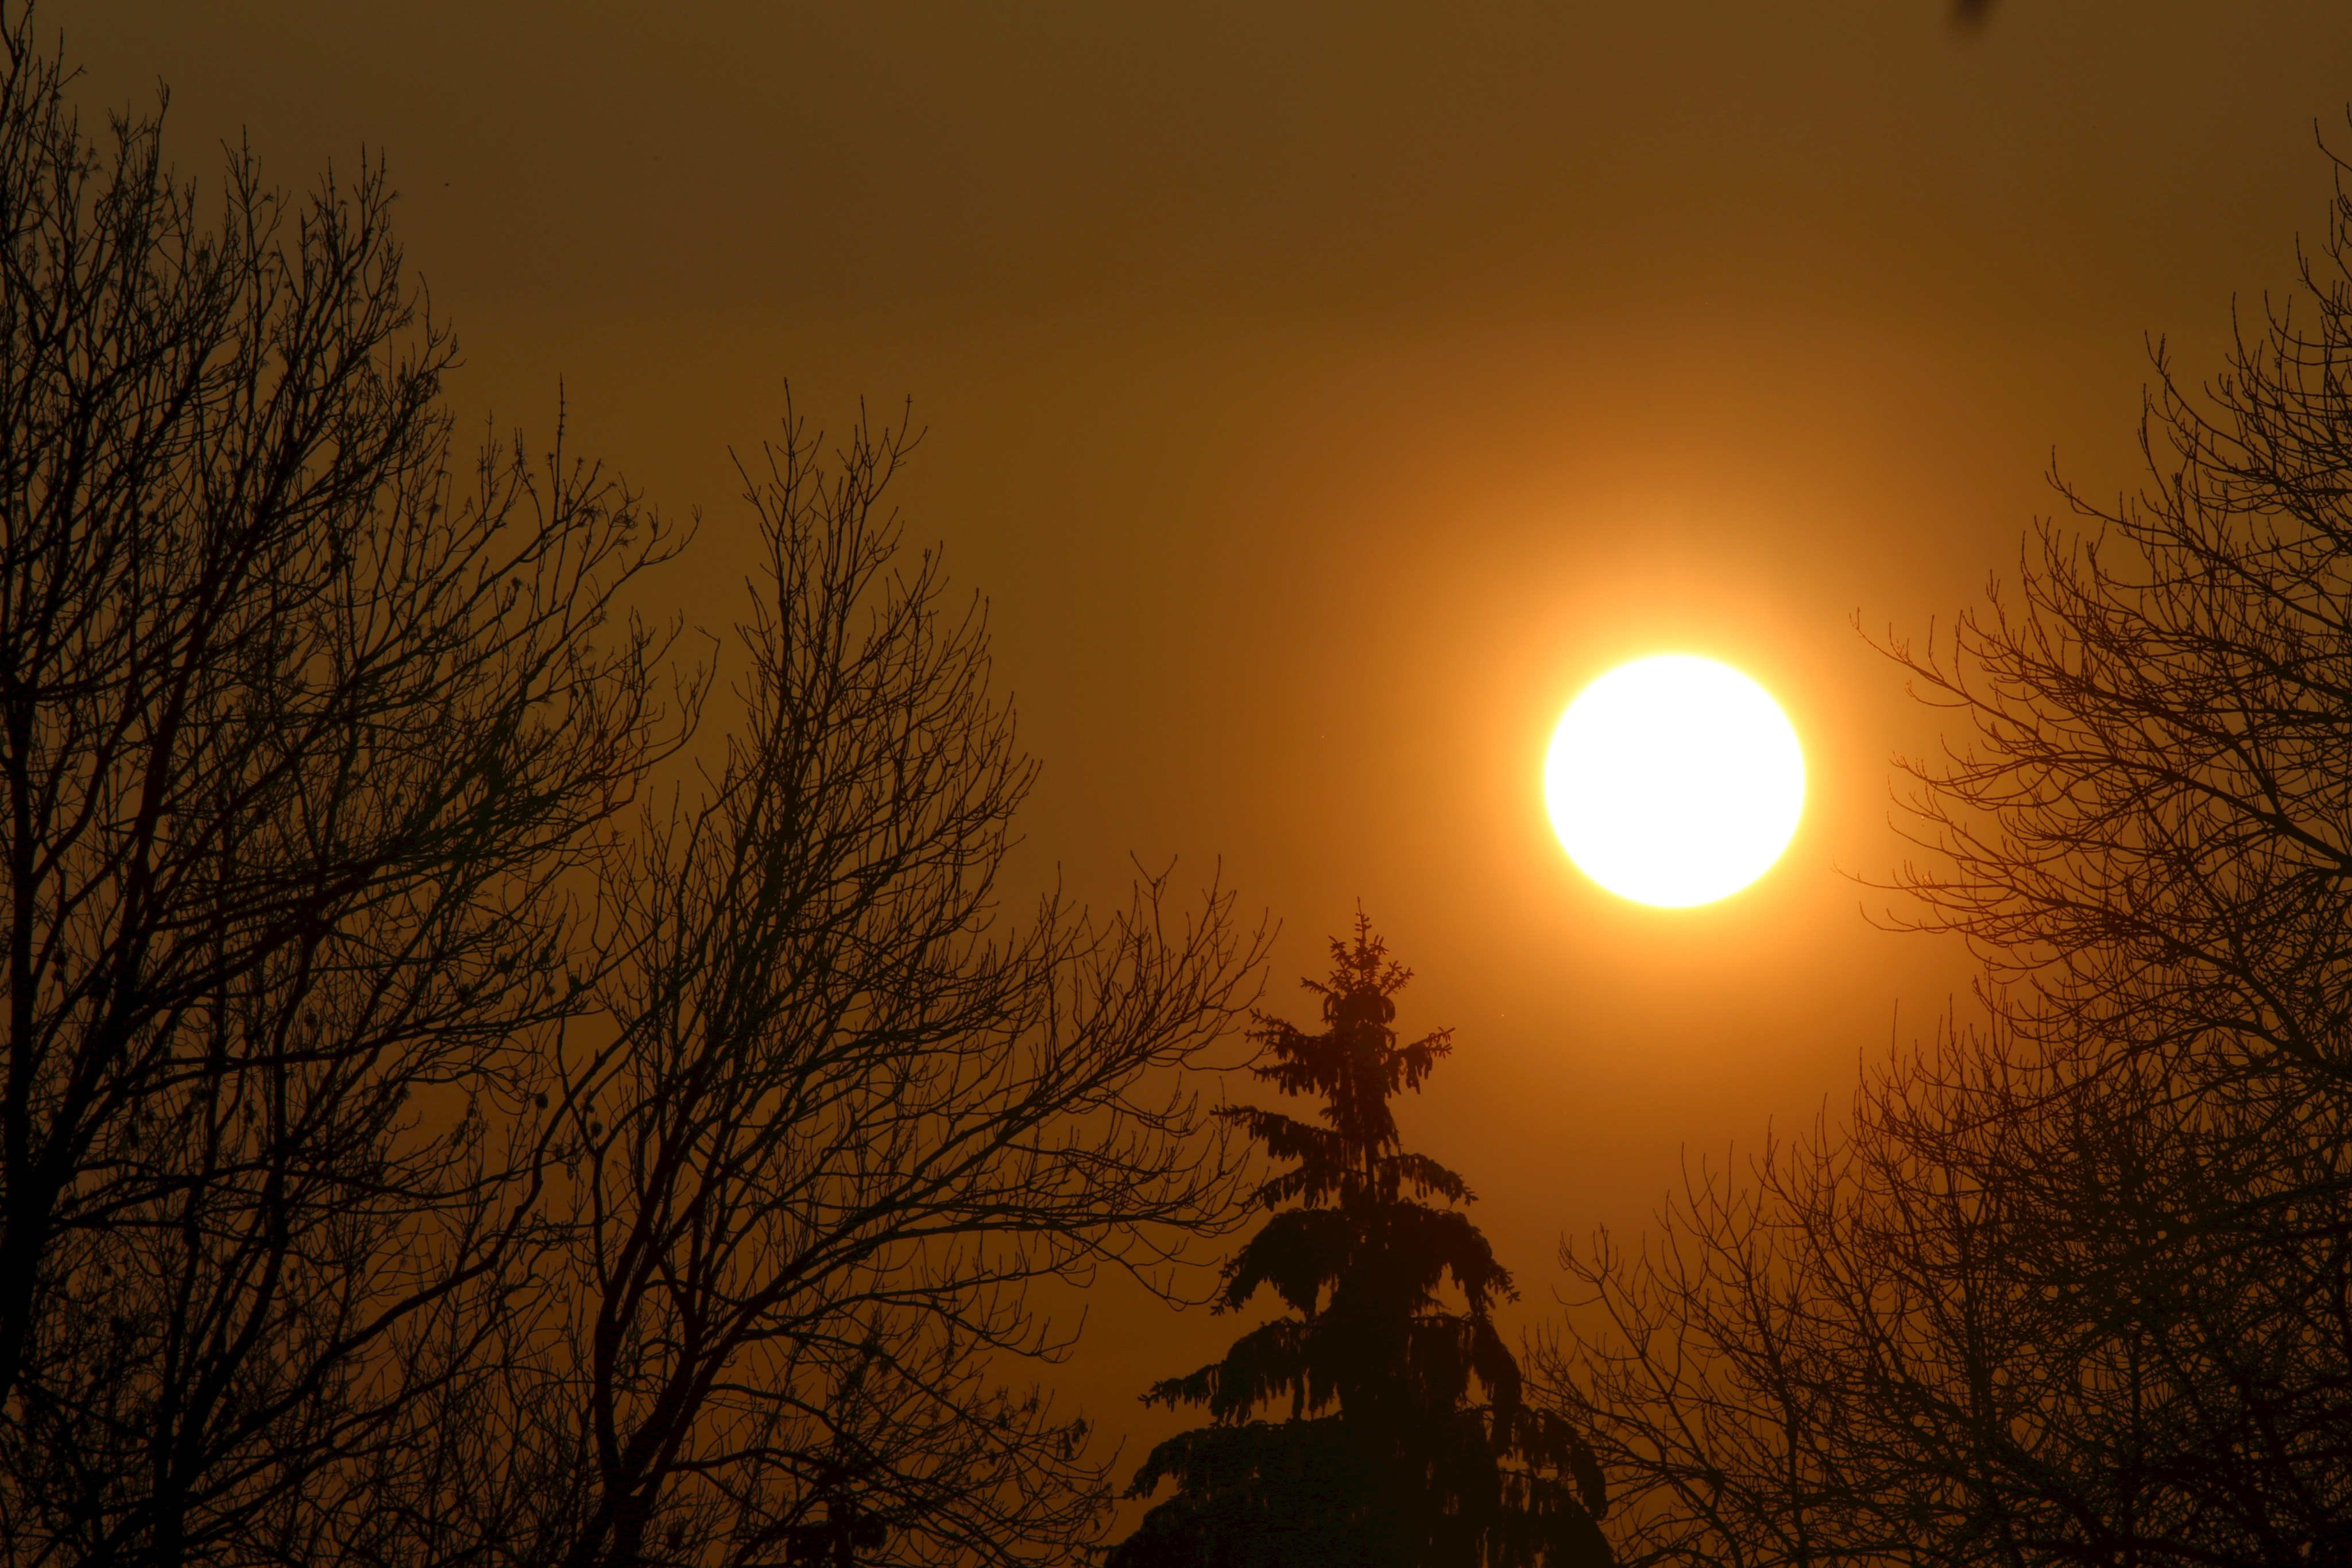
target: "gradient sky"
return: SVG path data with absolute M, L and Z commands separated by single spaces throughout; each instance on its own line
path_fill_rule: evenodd
M 1887 756 L 1940 733 L 1850 624 L 1920 635 L 2012 567 L 2051 463 L 2095 494 L 2133 482 L 2137 406 L 2156 335 L 2195 380 L 2215 368 L 2231 320 L 2293 283 L 2296 239 L 2320 232 L 2330 178 L 2314 125 L 2352 152 L 2352 9 L 2336 1 L 2000 0 L 1981 33 L 1957 32 L 1938 1 L 1185 5 L 403 4 L 53 5 L 93 108 L 173 92 L 172 141 L 183 172 L 213 175 L 217 143 L 245 135 L 285 184 L 380 150 L 390 159 L 408 253 L 468 351 L 455 405 L 545 435 L 563 385 L 575 442 L 705 528 L 656 598 L 712 626 L 736 613 L 749 537 L 726 455 L 772 428 L 784 381 L 826 423 L 910 396 L 929 434 L 902 494 L 913 538 L 946 539 L 958 580 L 991 599 L 1002 672 L 1045 766 L 1022 872 L 1115 894 L 1132 852 L 1224 879 L 1285 923 L 1268 1006 L 1309 1016 L 1292 982 L 1362 901 L 1417 979 L 1400 1024 L 1455 1026 L 1458 1054 L 1405 1114 L 1408 1138 L 1464 1171 L 1534 1322 L 1549 1306 L 1559 1236 L 1643 1226 L 1683 1160 L 1801 1125 L 1850 1088 L 1857 1061 L 1927 1028 L 1969 976 L 1957 952 L 1873 928 L 1860 912 L 1901 848 L 1886 826 Z M 1809 813 L 1782 864 L 1743 895 L 1696 911 L 1641 910 L 1588 883 L 1555 846 L 1538 787 L 1549 727 L 1585 680 L 1661 650 L 1724 658 L 1780 697 L 1809 751 Z M 1203 1359 L 1234 1325 L 1162 1313 L 1106 1286 L 1086 1352 L 1056 1382 L 1118 1433 L 1162 1431 L 1127 1402 L 1144 1381 Z

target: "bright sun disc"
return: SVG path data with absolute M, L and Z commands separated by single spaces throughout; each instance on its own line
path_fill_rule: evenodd
M 1547 759 L 1544 786 L 1551 819 L 1563 846 L 1580 869 L 1612 893 L 1653 905 L 1688 906 L 1719 899 L 1749 884 L 1774 862 L 1792 835 L 1802 804 L 1805 768 L 1795 732 L 1770 696 L 1749 678 L 1712 660 L 1670 653 L 1637 661 L 1601 675 L 1573 701 L 1559 725 Z

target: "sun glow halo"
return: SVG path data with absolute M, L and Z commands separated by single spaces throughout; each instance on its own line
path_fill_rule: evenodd
M 1715 901 L 1748 885 L 1775 862 L 1794 832 L 1804 794 L 1804 765 L 1795 732 L 1770 696 L 1749 678 L 1713 660 L 1667 653 L 1623 665 L 1595 680 L 1570 705 L 1555 732 L 1545 768 L 1546 796 L 1553 825 L 1567 852 L 1593 881 L 1628 899 L 1659 906 L 1686 906 Z

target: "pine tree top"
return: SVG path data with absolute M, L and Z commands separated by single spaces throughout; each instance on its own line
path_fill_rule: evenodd
M 1394 994 L 1412 979 L 1412 970 L 1390 959 L 1386 946 L 1360 909 L 1352 941 L 1330 940 L 1333 971 L 1328 982 L 1302 979 L 1302 986 L 1321 997 L 1325 1032 L 1311 1034 L 1259 1010 L 1250 1035 L 1273 1059 L 1250 1070 L 1287 1095 L 1321 1095 L 1320 1129 L 1274 1111 L 1235 1106 L 1221 1113 L 1238 1123 L 1276 1158 L 1297 1166 L 1263 1184 L 1256 1196 L 1268 1209 L 1296 1201 L 1307 1207 L 1395 1202 L 1408 1187 L 1417 1197 L 1440 1196 L 1453 1202 L 1469 1202 L 1474 1195 L 1460 1176 L 1427 1156 L 1403 1152 L 1391 1101 L 1400 1091 L 1417 1091 L 1439 1060 L 1452 1051 L 1452 1030 L 1444 1028 L 1401 1045 L 1393 1030 Z
M 1510 1279 L 1461 1206 L 1473 1197 L 1458 1174 L 1402 1146 L 1391 1102 L 1415 1090 L 1453 1047 L 1450 1030 L 1400 1042 L 1393 997 L 1410 979 L 1359 911 L 1351 940 L 1334 939 L 1329 979 L 1304 983 L 1322 999 L 1319 1033 L 1261 1013 L 1252 1035 L 1266 1051 L 1254 1073 L 1288 1095 L 1318 1098 L 1318 1124 L 1264 1108 L 1223 1111 L 1286 1168 L 1257 1189 L 1271 1216 L 1228 1264 L 1217 1310 L 1239 1310 L 1269 1286 L 1291 1311 L 1240 1335 L 1220 1360 L 1152 1387 L 1148 1403 L 1205 1408 L 1212 1424 L 1157 1445 L 1128 1492 L 1142 1498 L 1171 1479 L 1177 1488 L 1110 1556 L 1111 1568 L 1261 1568 L 1310 1563 L 1387 1568 L 1608 1568 L 1609 1551 L 1594 1525 L 1606 1499 L 1591 1450 L 1560 1416 L 1523 1404 L 1519 1367 L 1493 1323 L 1493 1306 L 1514 1296 Z M 1465 1305 L 1456 1311 L 1439 1293 L 1449 1275 Z M 1265 1420 L 1260 1412 L 1286 1404 L 1287 1419 Z

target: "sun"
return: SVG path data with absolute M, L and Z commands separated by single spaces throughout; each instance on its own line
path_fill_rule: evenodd
M 1641 904 L 1680 907 L 1709 903 L 1747 887 L 1775 862 L 1793 834 L 1803 802 L 1804 760 L 1795 732 L 1772 698 L 1752 680 L 1718 662 L 1688 655 L 1664 654 L 1625 664 L 1595 680 L 1569 706 L 1555 733 L 1545 768 L 1545 789 L 1551 820 L 1561 842 L 1577 865 L 1603 887 Z

